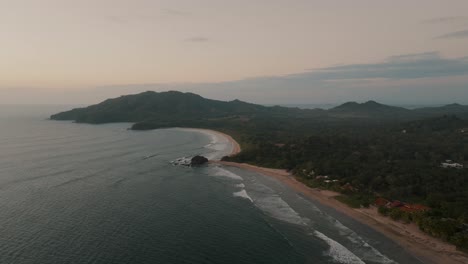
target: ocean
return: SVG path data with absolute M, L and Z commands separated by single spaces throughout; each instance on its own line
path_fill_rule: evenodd
M 400 247 L 380 234 L 334 210 L 316 203 L 269 177 L 240 169 L 214 164 L 199 168 L 175 166 L 170 161 L 199 154 L 214 158 L 220 158 L 231 150 L 228 142 L 217 136 L 208 133 L 182 129 L 166 129 L 140 132 L 128 130 L 131 124 L 125 123 L 98 125 L 78 124 L 70 122 L 48 120 L 48 116 L 72 106 L 0 106 L 0 263 L 164 263 L 211 263 L 215 264 L 234 263 L 270 264 L 303 263 L 421 263 Z

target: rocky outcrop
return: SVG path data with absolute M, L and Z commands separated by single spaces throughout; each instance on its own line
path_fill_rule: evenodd
M 194 156 L 191 160 L 191 161 L 190 165 L 193 166 L 199 166 L 204 164 L 208 162 L 208 159 L 205 157 L 197 155 L 198 156 Z

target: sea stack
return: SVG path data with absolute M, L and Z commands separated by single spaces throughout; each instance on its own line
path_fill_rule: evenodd
M 196 156 L 194 156 L 191 160 L 191 161 L 190 165 L 193 166 L 199 166 L 204 164 L 208 162 L 208 159 L 205 157 L 198 155 Z

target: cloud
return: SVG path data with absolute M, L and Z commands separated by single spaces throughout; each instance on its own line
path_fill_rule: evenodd
M 317 69 L 319 70 L 294 75 L 295 78 L 304 78 L 312 80 L 320 80 L 324 81 L 333 80 L 386 79 L 414 79 L 432 77 L 445 77 L 465 75 L 468 74 L 468 62 L 467 58 L 451 59 L 442 58 L 438 52 L 428 52 L 427 53 L 409 54 L 390 57 L 384 61 L 379 63 L 365 64 L 355 64 Z
M 151 21 L 155 19 L 155 16 L 149 15 L 136 15 L 130 14 L 128 15 L 116 15 L 106 16 L 105 19 L 110 22 L 116 24 L 124 25 L 137 24 L 144 23 L 148 21 Z
M 208 38 L 200 36 L 196 36 L 192 37 L 185 39 L 186 42 L 208 42 L 209 40 Z
M 468 30 L 463 30 L 459 31 L 453 32 L 436 37 L 436 39 L 459 39 L 468 38 Z
M 270 102 L 334 102 L 339 101 L 376 99 L 385 101 L 404 102 L 429 102 L 433 101 L 444 102 L 453 102 L 457 97 L 460 101 L 468 102 L 466 80 L 468 80 L 468 58 L 444 58 L 437 52 L 425 52 L 427 53 L 406 54 L 389 57 L 381 62 L 362 64 L 353 64 L 317 69 L 290 75 L 253 78 L 231 82 L 227 82 L 212 84 L 182 85 L 181 87 L 206 94 L 215 94 L 215 91 L 219 93 L 218 98 L 234 97 L 242 95 L 241 99 L 253 101 Z
M 448 16 L 444 17 L 438 17 L 422 21 L 424 22 L 422 23 L 431 24 L 444 24 L 461 23 L 468 22 L 468 16 Z
M 434 60 L 440 59 L 440 54 L 437 52 L 431 51 L 433 52 L 428 52 L 411 54 L 407 54 L 391 56 L 385 61 L 390 62 L 395 62 L 412 61 L 416 61 L 427 60 L 436 59 Z
M 127 19 L 126 17 L 113 15 L 114 16 L 107 16 L 106 19 L 111 22 L 113 23 L 120 24 L 127 24 L 129 21 L 128 17 Z
M 144 23 L 153 22 L 162 16 L 171 17 L 177 17 L 190 16 L 191 13 L 179 10 L 173 9 L 161 9 L 159 14 L 154 12 L 150 13 L 133 13 L 117 14 L 105 16 L 104 19 L 112 23 L 119 24 L 127 24 Z
M 280 103 L 332 103 L 350 101 L 378 100 L 383 102 L 402 103 L 468 103 L 468 93 L 466 93 L 468 80 L 468 58 L 444 58 L 437 52 L 425 52 L 427 53 L 406 54 L 390 57 L 377 63 L 353 64 L 322 68 L 290 75 L 258 77 L 226 82 L 208 83 L 137 84 L 133 85 L 113 86 L 100 90 L 103 94 L 100 98 L 110 97 L 111 94 L 118 95 L 139 92 L 149 90 L 163 91 L 168 90 L 177 90 L 197 93 L 209 98 L 227 100 L 239 99 L 252 102 L 269 104 Z
M 176 16 L 185 16 L 190 14 L 190 13 L 174 9 L 164 9 L 163 12 L 165 14 Z

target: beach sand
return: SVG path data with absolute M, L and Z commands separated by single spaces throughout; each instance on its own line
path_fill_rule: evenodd
M 409 224 L 398 222 L 378 214 L 376 207 L 353 209 L 333 198 L 340 194 L 330 191 L 311 188 L 296 180 L 295 177 L 285 170 L 265 168 L 248 164 L 222 161 L 213 161 L 213 162 L 229 166 L 237 167 L 272 177 L 276 179 L 312 200 L 333 208 L 366 225 L 381 233 L 394 241 L 415 257 L 419 259 L 424 263 L 435 264 L 468 264 L 468 255 L 462 252 L 456 250 L 455 246 L 430 236 L 424 233 L 413 223 Z M 230 136 L 220 132 L 209 130 L 212 133 L 216 133 L 225 137 L 231 142 L 233 147 L 231 155 L 238 154 L 241 150 L 239 144 Z
M 206 131 L 206 132 L 215 134 L 221 136 L 225 138 L 229 141 L 232 146 L 232 149 L 230 154 L 229 155 L 229 156 L 233 156 L 241 152 L 241 148 L 238 142 L 236 141 L 229 135 L 218 131 L 206 129 L 197 129 L 201 131 Z
M 228 142 L 229 142 L 231 148 L 229 153 L 226 153 L 226 155 L 231 156 L 238 154 L 241 150 L 240 146 L 237 141 L 233 139 L 230 135 L 217 131 L 208 129 L 196 128 L 192 128 L 176 127 L 176 129 L 179 129 L 187 131 L 193 131 L 198 132 L 209 135 L 217 136 L 223 138 Z M 217 160 L 219 159 L 215 159 L 215 161 Z

